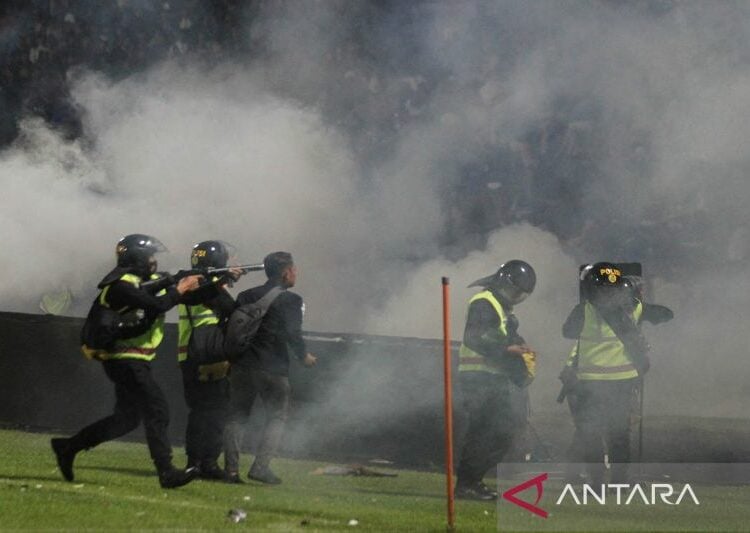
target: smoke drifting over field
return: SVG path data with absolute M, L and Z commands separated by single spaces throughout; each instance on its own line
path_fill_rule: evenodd
M 112 80 L 92 70 L 69 73 L 72 98 L 83 112 L 84 138 L 67 142 L 36 119 L 25 120 L 19 140 L 0 154 L 1 212 L 6 277 L 0 285 L 5 310 L 34 311 L 40 295 L 68 285 L 77 299 L 76 313 L 82 314 L 113 257 L 114 244 L 121 235 L 140 231 L 158 236 L 170 249 L 160 263 L 171 270 L 186 265 L 192 243 L 216 237 L 235 243 L 243 261 L 256 261 L 272 250 L 291 250 L 302 269 L 298 289 L 307 301 L 307 329 L 439 337 L 440 276 L 449 275 L 454 283 L 453 334 L 461 338 L 468 283 L 513 258 L 528 259 L 538 271 L 539 290 L 517 310 L 523 335 L 542 352 L 542 370 L 534 392 L 547 402 L 557 391 L 554 377 L 570 347 L 558 330 L 576 299 L 576 265 L 596 259 L 641 261 L 653 287 L 652 301 L 674 307 L 675 321 L 646 331 L 654 347 L 650 409 L 693 414 L 745 416 L 750 394 L 744 311 L 750 304 L 748 253 L 749 158 L 744 146 L 750 130 L 744 111 L 750 96 L 750 5 L 730 2 L 420 2 L 412 4 L 332 1 L 259 4 L 243 31 L 258 52 L 209 62 L 198 55 L 165 61 L 125 79 Z M 525 145 L 535 151 L 524 173 L 498 175 L 500 208 L 509 210 L 502 228 L 458 235 L 450 210 L 471 166 L 503 148 L 527 158 Z M 559 119 L 568 124 L 561 139 L 541 135 L 542 125 Z M 538 168 L 545 150 L 565 153 L 556 166 Z

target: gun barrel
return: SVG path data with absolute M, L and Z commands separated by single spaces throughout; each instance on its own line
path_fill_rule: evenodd
M 256 264 L 252 264 L 242 265 L 236 268 L 239 268 L 247 272 L 250 272 L 263 271 L 265 267 L 264 268 L 264 263 L 260 263 Z
M 170 285 L 175 283 L 184 277 L 191 275 L 202 275 L 207 276 L 219 274 L 224 274 L 235 268 L 247 272 L 264 271 L 264 263 L 256 263 L 220 268 L 211 267 L 204 269 L 200 269 L 182 270 L 171 276 L 167 273 L 163 273 L 160 278 L 142 282 L 140 286 L 145 289 L 152 290 L 166 288 Z
M 214 274 L 225 273 L 233 269 L 239 269 L 245 272 L 251 272 L 260 271 L 264 270 L 264 266 L 263 262 L 258 264 L 250 264 L 219 268 L 209 267 L 206 271 L 207 274 Z

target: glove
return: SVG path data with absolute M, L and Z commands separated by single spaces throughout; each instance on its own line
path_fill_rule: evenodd
M 524 388 L 532 382 L 536 373 L 536 354 L 531 351 L 516 354 L 511 352 L 505 357 L 503 365 L 508 373 L 511 381 L 520 388 Z
M 536 354 L 533 352 L 526 352 L 521 355 L 525 364 L 529 381 L 529 382 L 535 378 L 536 372 Z

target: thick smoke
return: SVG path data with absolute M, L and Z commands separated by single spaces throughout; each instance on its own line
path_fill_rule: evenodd
M 524 336 L 540 350 L 542 371 L 533 393 L 549 399 L 557 392 L 554 377 L 570 347 L 558 330 L 576 299 L 577 264 L 594 260 L 641 261 L 651 284 L 650 300 L 674 307 L 675 321 L 646 331 L 655 349 L 648 408 L 671 413 L 744 416 L 749 396 L 742 315 L 748 304 L 748 157 L 742 143 L 750 131 L 741 111 L 750 95 L 749 8 L 745 3 L 599 2 L 420 2 L 414 3 L 322 2 L 268 3 L 248 13 L 244 36 L 258 52 L 209 64 L 187 55 L 118 81 L 96 72 L 70 72 L 72 97 L 83 112 L 84 139 L 66 142 L 35 119 L 25 121 L 18 142 L 1 154 L 2 218 L 8 277 L 0 285 L 5 310 L 33 310 L 41 294 L 68 285 L 84 311 L 97 279 L 108 269 L 117 237 L 135 231 L 155 234 L 171 248 L 161 265 L 174 269 L 186 264 L 191 243 L 210 237 L 234 242 L 243 260 L 254 262 L 273 249 L 292 250 L 301 268 L 300 292 L 306 297 L 308 329 L 439 337 L 440 276 L 449 275 L 454 283 L 453 336 L 461 338 L 468 282 L 495 271 L 501 262 L 515 257 L 532 261 L 539 274 L 539 289 L 518 311 Z M 468 230 L 455 204 L 495 196 L 494 226 Z M 500 151 L 510 158 L 477 196 L 465 195 L 467 176 Z

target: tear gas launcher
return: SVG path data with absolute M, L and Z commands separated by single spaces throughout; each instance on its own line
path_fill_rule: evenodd
M 264 263 L 260 263 L 216 268 L 212 267 L 202 268 L 196 268 L 185 270 L 181 270 L 174 274 L 166 273 L 158 273 L 160 277 L 141 283 L 141 287 L 151 292 L 157 292 L 177 283 L 183 278 L 194 275 L 201 275 L 206 279 L 210 281 L 217 277 L 217 281 L 232 270 L 239 270 L 243 273 L 260 271 L 264 270 Z

